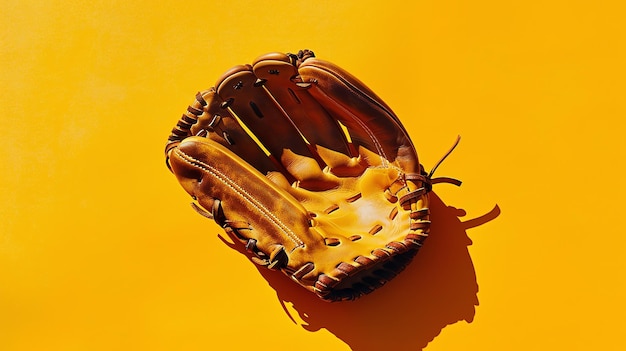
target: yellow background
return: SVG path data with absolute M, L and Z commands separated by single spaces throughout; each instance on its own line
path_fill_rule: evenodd
M 626 236 L 623 223 L 626 92 L 625 10 L 619 1 L 196 1 L 46 1 L 2 0 L 0 14 L 0 130 L 3 149 L 0 164 L 0 350 L 350 350 L 366 350 L 364 343 L 396 349 L 461 350 L 626 350 L 625 298 Z M 453 246 L 434 238 L 430 248 L 398 280 L 355 304 L 316 305 L 289 288 L 273 289 L 282 282 L 275 276 L 260 273 L 245 257 L 221 243 L 219 227 L 189 209 L 189 199 L 165 167 L 162 152 L 166 136 L 197 91 L 210 87 L 224 70 L 270 51 L 293 51 L 310 47 L 321 58 L 333 61 L 362 79 L 396 111 L 413 137 L 422 162 L 430 169 L 460 133 L 461 145 L 437 172 L 464 180 L 462 188 L 440 185 L 435 190 L 453 218 L 457 235 Z M 501 212 L 497 218 L 465 231 L 460 223 L 490 213 L 497 204 Z

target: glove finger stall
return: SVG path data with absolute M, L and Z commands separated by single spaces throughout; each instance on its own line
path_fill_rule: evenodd
M 309 91 L 329 112 L 346 126 L 354 144 L 364 147 L 380 156 L 380 162 L 383 166 L 388 162 L 397 162 L 400 167 L 408 172 L 419 172 L 419 162 L 413 146 L 404 128 L 390 108 L 373 92 L 357 79 L 347 72 L 331 63 L 313 58 L 300 64 L 299 72 L 303 80 L 314 82 Z
M 314 158 L 307 144 L 302 138 L 298 137 L 299 131 L 286 119 L 278 105 L 274 102 L 262 85 L 256 84 L 257 78 L 251 70 L 245 69 L 229 75 L 216 86 L 217 94 L 225 102 L 222 106 L 232 112 L 250 131 L 267 151 L 277 159 L 282 161 L 283 150 L 288 149 L 299 155 L 307 157 Z M 283 138 L 278 138 L 277 135 L 288 135 L 293 136 L 287 144 Z M 249 159 L 248 155 L 243 154 L 244 159 Z
M 257 59 L 253 65 L 253 69 L 256 76 L 263 81 L 263 85 L 282 109 L 286 117 L 298 130 L 308 142 L 315 147 L 319 146 L 348 155 L 350 152 L 347 139 L 337 121 L 307 92 L 312 84 L 301 82 L 297 69 L 290 61 L 288 55 L 282 54 L 268 54 Z

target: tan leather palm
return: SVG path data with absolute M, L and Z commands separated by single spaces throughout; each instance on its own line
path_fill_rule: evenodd
M 262 56 L 249 65 L 237 66 L 225 73 L 212 89 L 199 93 L 173 130 L 166 147 L 168 165 L 183 187 L 196 201 L 196 209 L 222 226 L 234 238 L 243 242 L 259 264 L 283 271 L 297 282 L 323 299 L 331 301 L 355 299 L 383 285 L 405 267 L 420 247 L 429 230 L 428 195 L 432 181 L 419 164 L 417 155 L 408 135 L 399 120 L 387 105 L 360 81 L 342 69 L 330 63 L 316 59 L 311 51 L 301 51 L 297 55 L 273 53 Z

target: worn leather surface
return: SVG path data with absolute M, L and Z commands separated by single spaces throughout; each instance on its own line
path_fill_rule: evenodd
M 223 226 L 228 234 L 244 243 L 257 263 L 281 270 L 307 289 L 328 301 L 355 299 L 380 287 L 404 268 L 418 250 L 429 231 L 428 198 L 430 179 L 421 166 L 409 136 L 398 118 L 380 98 L 355 77 L 332 63 L 318 59 L 308 49 L 297 54 L 269 53 L 258 58 L 250 65 L 236 66 L 220 77 L 213 88 L 199 93 L 172 131 L 166 147 L 167 165 L 194 200 L 198 211 Z

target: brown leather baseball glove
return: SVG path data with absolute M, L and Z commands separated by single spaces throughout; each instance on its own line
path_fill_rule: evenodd
M 282 271 L 302 286 L 328 301 L 355 299 L 378 288 L 391 279 L 411 261 L 429 232 L 428 194 L 433 183 L 445 181 L 461 185 L 458 181 L 447 178 L 431 179 L 420 164 L 411 140 L 398 118 L 384 102 L 354 76 L 331 63 L 317 59 L 311 51 L 305 50 L 295 54 L 272 53 L 261 56 L 252 64 L 234 67 L 223 75 L 213 88 L 199 93 L 172 131 L 166 147 L 167 165 L 195 201 L 192 205 L 198 212 L 216 221 L 231 237 L 244 243 L 256 263 Z

